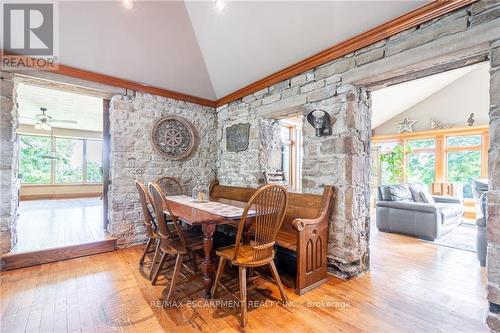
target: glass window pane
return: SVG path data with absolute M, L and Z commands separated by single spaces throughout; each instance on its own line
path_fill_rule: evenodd
M 435 180 L 435 153 L 423 153 L 419 153 L 409 154 L 407 160 L 407 174 L 408 182 L 415 183 L 421 183 L 429 185 Z
M 46 157 L 51 152 L 51 140 L 49 137 L 31 136 L 26 136 L 22 135 L 20 138 L 20 168 L 19 172 L 22 178 L 22 183 L 29 184 L 48 184 L 52 181 L 50 179 L 51 169 L 51 160 Z
M 455 182 L 463 184 L 463 188 L 464 198 L 473 198 L 471 184 L 472 180 L 480 178 L 481 172 L 481 153 L 478 151 L 457 151 L 447 153 L 447 178 L 449 182 Z
M 447 146 L 450 147 L 471 146 L 476 146 L 481 145 L 481 135 L 470 135 L 468 136 L 453 136 L 447 137 Z
M 435 145 L 435 139 L 431 139 L 433 138 L 429 139 L 423 139 L 409 140 L 407 141 L 407 145 L 414 149 L 423 148 L 433 148 Z
M 393 150 L 398 144 L 398 142 L 396 141 L 390 141 L 388 142 L 379 142 L 374 144 L 375 147 L 379 147 L 381 152 L 385 152 Z
M 102 182 L 101 175 L 101 171 L 100 169 L 102 165 L 102 141 L 91 140 L 87 140 L 86 146 L 87 152 L 87 182 L 92 183 Z
M 56 151 L 57 155 L 56 166 L 56 183 L 83 183 L 83 140 L 56 138 Z

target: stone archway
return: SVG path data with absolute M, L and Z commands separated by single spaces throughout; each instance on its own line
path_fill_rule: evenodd
M 393 69 L 386 68 L 386 73 L 381 70 L 370 72 L 371 76 L 360 75 L 352 84 L 358 87 L 362 91 L 366 89 L 368 93 L 368 100 L 365 104 L 370 105 L 369 91 L 390 85 L 434 74 L 484 61 L 490 61 L 490 99 L 489 122 L 489 140 L 488 169 L 489 177 L 487 235 L 487 268 L 488 276 L 487 299 L 489 303 L 489 310 L 486 321 L 489 327 L 495 330 L 500 330 L 500 40 L 496 40 L 489 43 L 475 46 L 467 49 L 439 56 L 401 68 Z M 358 99 L 358 103 L 363 102 Z

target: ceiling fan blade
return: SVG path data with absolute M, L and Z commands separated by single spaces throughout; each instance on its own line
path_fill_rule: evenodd
M 51 119 L 47 122 L 51 123 L 54 122 L 64 123 L 77 124 L 77 121 L 71 120 L 67 120 L 55 119 Z
M 19 116 L 19 119 L 23 119 L 34 120 L 38 120 L 38 118 L 28 117 L 23 116 Z

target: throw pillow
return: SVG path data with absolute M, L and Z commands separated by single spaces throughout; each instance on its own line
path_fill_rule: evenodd
M 421 197 L 424 203 L 435 204 L 435 202 L 431 194 L 427 191 L 422 191 L 424 192 L 420 192 Z
M 423 192 L 427 192 L 426 187 L 422 184 L 417 183 L 415 184 L 410 184 L 409 187 L 413 201 L 416 202 L 425 202 L 424 199 L 421 194 Z
M 384 196 L 384 197 L 388 197 L 391 201 L 400 201 L 405 200 L 412 201 L 412 198 L 411 193 L 407 184 L 397 184 L 399 185 L 395 185 L 385 186 L 385 190 L 386 192 Z

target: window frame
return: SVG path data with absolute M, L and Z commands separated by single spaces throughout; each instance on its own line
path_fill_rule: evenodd
M 50 143 L 51 150 L 55 151 L 57 156 L 57 145 L 56 143 L 57 139 L 61 139 L 82 140 L 82 178 L 80 182 L 56 182 L 56 174 L 57 170 L 56 165 L 57 160 L 50 160 L 51 165 L 50 168 L 50 183 L 29 183 L 21 182 L 21 186 L 60 186 L 83 185 L 98 185 L 102 184 L 102 176 L 101 178 L 101 182 L 87 182 L 87 166 L 88 162 L 87 157 L 88 157 L 87 150 L 87 141 L 99 141 L 102 145 L 103 140 L 98 138 L 84 138 L 80 137 L 60 136 L 52 136 L 37 134 L 19 133 L 19 141 L 21 137 L 42 137 L 49 138 L 51 142 Z M 21 163 L 21 157 L 18 162 Z M 102 167 L 102 160 L 101 162 L 101 169 Z
M 282 141 L 282 147 L 286 147 L 289 153 L 289 161 L 288 170 L 281 170 L 288 175 L 288 185 L 295 190 L 300 192 L 302 189 L 302 172 L 301 168 L 302 154 L 302 120 L 294 119 L 282 119 L 280 122 L 280 127 L 288 129 L 288 140 Z M 282 160 L 283 158 L 283 151 L 282 153 Z

